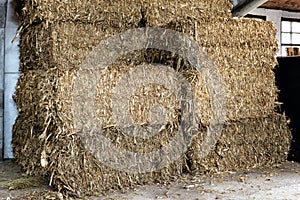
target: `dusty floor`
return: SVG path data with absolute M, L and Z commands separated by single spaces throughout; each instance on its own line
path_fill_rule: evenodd
M 16 163 L 10 160 L 6 160 L 8 161 L 0 161 L 0 200 L 5 200 L 11 198 L 11 197 L 20 196 L 26 193 L 39 190 L 47 190 L 51 189 L 51 188 L 47 186 L 47 182 L 42 178 L 40 177 L 36 177 L 32 178 L 27 176 L 20 171 L 20 169 Z
M 113 194 L 106 196 L 90 198 L 96 200 L 109 200 L 113 199 L 122 200 L 145 200 L 160 199 L 164 200 L 179 199 L 177 200 L 186 199 L 196 200 L 205 199 L 278 199 L 300 199 L 300 163 L 287 162 L 281 166 L 273 169 L 258 170 L 252 171 L 246 171 L 235 173 L 231 172 L 214 175 L 209 177 L 201 175 L 187 176 L 173 184 L 165 186 L 165 185 L 154 184 L 140 187 L 134 190 Z M 51 190 L 44 181 L 34 184 L 35 180 L 30 179 L 21 173 L 17 165 L 11 161 L 0 162 L 0 199 L 6 200 L 12 197 L 17 197 L 22 200 L 22 195 L 36 191 L 40 191 Z M 24 181 L 17 181 L 28 179 L 28 183 L 24 185 Z

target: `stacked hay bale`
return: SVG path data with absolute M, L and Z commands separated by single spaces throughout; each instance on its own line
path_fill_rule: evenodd
M 181 175 L 184 167 L 200 171 L 233 170 L 275 164 L 285 160 L 289 146 L 290 134 L 287 128 L 285 118 L 276 114 L 274 111 L 277 94 L 274 75 L 272 70 L 276 63 L 275 56 L 277 49 L 274 26 L 268 22 L 245 19 L 234 19 L 229 16 L 232 5 L 231 0 L 171 1 L 153 1 L 141 0 L 107 1 L 101 0 L 83 1 L 23 0 L 24 29 L 21 39 L 21 74 L 16 91 L 15 100 L 19 110 L 19 116 L 14 126 L 13 135 L 14 154 L 19 164 L 31 174 L 47 174 L 50 178 L 50 183 L 65 193 L 79 196 L 96 194 L 157 180 L 167 182 Z M 208 89 L 203 83 L 201 73 L 189 67 L 182 67 L 178 71 L 188 79 L 193 87 L 199 111 L 199 132 L 193 140 L 192 145 L 186 155 L 178 159 L 168 166 L 153 172 L 143 173 L 132 173 L 112 168 L 102 163 L 84 146 L 76 128 L 73 103 L 74 99 L 74 86 L 80 66 L 91 51 L 104 40 L 126 30 L 145 26 L 158 26 L 182 32 L 194 38 L 197 43 L 205 48 L 217 67 L 225 83 L 227 114 L 223 132 L 215 149 L 205 159 L 199 158 L 199 149 L 209 123 L 211 113 Z M 166 125 L 157 135 L 147 139 L 137 139 L 127 135 L 119 130 L 111 114 L 112 108 L 111 93 L 117 82 L 125 73 L 132 71 L 137 63 L 150 62 L 158 62 L 172 66 L 177 57 L 158 50 L 152 51 L 141 51 L 129 57 L 130 63 L 120 61 L 102 74 L 97 85 L 97 94 L 95 98 L 97 114 L 97 118 L 101 123 L 104 136 L 110 139 L 117 147 L 140 153 L 152 151 L 166 145 L 179 127 L 180 107 L 176 99 L 168 89 L 156 87 L 143 88 L 137 92 L 138 101 L 131 104 L 132 118 L 140 125 L 149 123 L 145 119 L 151 105 L 162 104 L 171 113 Z M 179 65 L 189 65 L 183 62 Z
M 229 0 L 210 0 L 193 1 L 187 0 L 173 1 L 169 0 L 165 1 L 153 0 L 128 0 L 120 2 L 114 1 L 97 0 L 87 1 L 77 1 L 73 0 L 69 2 L 65 2 L 46 0 L 39 1 L 35 0 L 21 0 L 20 3 L 24 8 L 22 14 L 26 23 L 30 23 L 43 21 L 47 21 L 51 23 L 59 21 L 94 22 L 99 22 L 102 24 L 107 24 L 113 27 L 113 25 L 122 26 L 130 24 L 135 26 L 139 23 L 142 16 L 146 18 L 148 25 L 155 26 L 160 26 L 173 20 L 181 17 L 185 18 L 190 17 L 194 17 L 198 18 L 216 15 L 220 17 L 231 17 L 232 2 Z
M 287 156 L 291 140 L 291 134 L 288 128 L 286 117 L 276 114 L 278 115 L 272 115 L 265 117 L 259 117 L 251 119 L 242 119 L 225 123 L 221 134 L 214 148 L 204 159 L 201 155 L 203 137 L 207 130 L 203 130 L 202 134 L 198 134 L 194 140 L 187 154 L 188 159 L 190 162 L 190 170 L 195 172 L 208 173 L 224 172 L 265 167 L 272 167 L 286 161 Z

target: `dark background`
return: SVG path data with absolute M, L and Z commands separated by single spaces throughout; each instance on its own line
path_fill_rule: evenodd
M 292 129 L 293 139 L 289 156 L 289 160 L 300 162 L 300 56 L 296 57 L 278 57 L 277 59 L 279 63 L 279 67 L 276 67 L 275 71 L 276 75 L 276 84 L 280 90 L 279 97 L 279 102 L 282 102 L 283 104 L 280 109 L 280 112 L 284 112 L 291 121 L 290 128 Z

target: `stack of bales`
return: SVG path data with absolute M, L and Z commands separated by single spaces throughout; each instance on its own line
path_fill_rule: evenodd
M 181 175 L 185 167 L 200 172 L 233 170 L 277 164 L 285 160 L 289 148 L 290 136 L 285 117 L 275 113 L 277 93 L 273 69 L 276 63 L 275 56 L 277 50 L 276 31 L 271 23 L 247 19 L 234 19 L 229 15 L 232 5 L 230 0 L 202 0 L 196 1 L 182 0 L 178 1 L 142 0 L 108 1 L 103 0 L 79 1 L 72 0 L 66 2 L 55 0 L 21 0 L 23 8 L 22 14 L 24 30 L 22 34 L 20 46 L 21 52 L 21 75 L 16 90 L 15 98 L 19 111 L 19 115 L 14 126 L 13 135 L 14 154 L 17 161 L 29 174 L 49 174 L 50 182 L 60 191 L 79 196 L 96 194 L 158 180 L 167 182 Z M 193 87 L 199 112 L 199 129 L 187 153 L 168 166 L 153 172 L 143 173 L 131 173 L 109 167 L 99 161 L 86 148 L 76 130 L 73 102 L 74 101 L 73 90 L 80 66 L 90 52 L 105 39 L 127 30 L 145 26 L 158 26 L 182 32 L 192 37 L 199 45 L 204 47 L 216 65 L 225 83 L 226 97 L 226 123 L 216 146 L 207 157 L 201 159 L 199 151 L 209 123 L 211 113 L 209 92 L 202 80 L 201 73 L 194 70 L 179 70 L 190 82 Z M 134 70 L 134 63 L 139 63 L 153 61 L 164 62 L 161 57 L 167 56 L 166 52 L 154 50 L 141 52 L 145 55 L 134 57 L 130 67 L 128 63 L 120 63 L 111 67 L 100 76 L 95 99 L 98 119 L 101 123 L 104 136 L 109 139 L 118 147 L 132 151 L 144 153 L 158 149 L 166 145 L 178 130 L 180 114 L 180 107 L 169 89 L 152 86 L 144 88 L 136 92 L 137 101 L 131 102 L 132 118 L 140 124 L 146 124 L 150 105 L 163 104 L 170 114 L 167 125 L 156 135 L 148 139 L 134 138 L 119 130 L 112 116 L 112 91 L 118 81 L 125 73 Z M 175 58 L 171 56 L 169 65 Z

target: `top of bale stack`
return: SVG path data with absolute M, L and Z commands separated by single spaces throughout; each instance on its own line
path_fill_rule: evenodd
M 213 16 L 228 17 L 230 16 L 233 5 L 231 0 L 198 0 L 194 1 L 190 0 L 163 0 L 125 0 L 121 1 L 103 0 L 84 0 L 80 1 L 74 0 L 67 1 L 55 0 L 21 0 L 20 3 L 23 7 L 21 15 L 25 24 L 42 21 L 54 22 L 59 21 L 69 21 L 92 22 L 96 22 L 110 26 L 124 26 L 132 24 L 138 25 L 140 21 L 143 17 L 147 17 L 146 23 L 151 26 L 164 24 L 170 20 L 179 17 L 189 17 L 196 18 L 205 16 L 209 17 Z
M 267 22 L 248 19 L 230 19 L 214 18 L 206 19 L 200 18 L 198 19 L 183 19 L 173 20 L 161 27 L 181 32 L 192 37 L 200 46 L 205 47 L 211 57 L 216 63 L 224 65 L 224 56 L 229 63 L 234 62 L 240 66 L 244 63 L 246 66 L 253 65 L 257 66 L 259 65 L 269 63 L 274 67 L 276 64 L 275 54 L 278 48 L 276 37 L 276 30 L 271 22 Z M 33 69 L 47 69 L 56 67 L 63 68 L 77 68 L 91 51 L 107 38 L 122 32 L 122 29 L 110 28 L 106 28 L 101 25 L 69 22 L 59 22 L 54 24 L 50 24 L 44 22 L 32 27 L 28 28 L 21 37 L 20 45 L 21 51 L 21 71 Z M 239 56 L 243 52 L 254 52 L 252 56 Z M 262 47 L 265 49 L 263 52 Z

